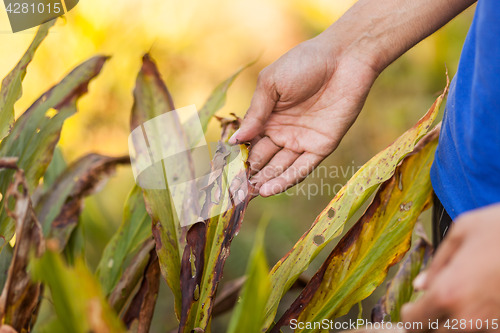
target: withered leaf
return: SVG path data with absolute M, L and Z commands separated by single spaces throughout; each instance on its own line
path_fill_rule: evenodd
M 438 139 L 434 132 L 430 134 L 434 139 L 425 145 L 421 145 L 409 156 L 396 169 L 393 176 L 383 183 L 370 206 L 358 222 L 348 231 L 298 297 L 273 328 L 270 332 L 279 332 L 279 328 L 288 324 L 293 319 L 305 322 L 313 322 L 328 318 L 334 319 L 347 313 L 351 307 L 371 294 L 385 279 L 388 269 L 399 261 L 409 249 L 413 228 L 421 212 L 429 207 L 432 190 L 429 173 Z M 305 328 L 299 332 L 310 332 L 315 331 Z
M 153 248 L 150 252 L 150 257 L 146 267 L 140 287 L 129 305 L 127 310 L 123 316 L 123 320 L 130 332 L 144 333 L 148 333 L 149 331 L 155 308 L 159 287 L 161 273 L 160 270 L 158 258 L 155 250 Z
M 83 199 L 92 194 L 112 175 L 117 165 L 130 163 L 130 159 L 128 156 L 116 157 L 112 157 L 95 154 L 89 154 L 79 159 L 73 163 L 57 178 L 53 184 L 41 197 L 36 207 L 36 213 L 43 226 L 44 234 L 52 239 L 58 239 L 60 248 L 64 248 L 71 233 L 77 224 L 82 209 Z
M 388 283 L 386 292 L 374 308 L 372 312 L 372 321 L 378 322 L 387 321 L 397 322 L 401 321 L 400 312 L 402 305 L 412 300 L 415 291 L 412 284 L 414 279 L 427 264 L 433 251 L 432 246 L 428 241 L 423 238 L 419 238 L 417 242 L 410 251 L 406 259 L 401 263 L 397 272 L 393 279 Z
M 0 316 L 2 319 L 2 323 L 7 324 L 19 331 L 29 330 L 32 317 L 38 305 L 40 292 L 40 283 L 32 281 L 27 269 L 31 253 L 33 252 L 35 256 L 40 256 L 44 250 L 44 242 L 41 227 L 34 213 L 30 196 L 29 197 L 28 188 L 23 171 L 14 166 L 9 165 L 15 169 L 14 179 L 5 194 L 4 201 L 7 213 L 16 223 L 16 240 L 13 255 L 4 287 L 0 299 Z M 13 162 L 5 159 L 0 159 L 0 166 L 4 167 Z M 9 207 L 10 203 L 14 207 Z
M 143 243 L 137 254 L 133 257 L 129 266 L 124 271 L 119 281 L 110 294 L 108 301 L 113 309 L 114 308 L 117 313 L 122 313 L 128 300 L 133 296 L 133 292 L 141 281 L 143 277 L 151 257 L 151 250 L 155 248 L 155 243 L 153 239 L 149 239 Z
M 181 266 L 181 271 L 180 282 L 182 297 L 182 307 L 181 318 L 179 328 L 179 332 L 183 332 L 186 328 L 188 318 L 192 309 L 192 304 L 199 300 L 203 272 L 204 268 L 204 245 L 206 242 L 206 226 L 204 222 L 198 222 L 190 227 L 187 233 L 187 243 L 183 255 Z
M 449 80 L 443 92 L 437 99 L 425 115 L 411 128 L 402 135 L 391 145 L 376 155 L 360 168 L 318 216 L 311 226 L 297 242 L 294 246 L 271 270 L 271 293 L 267 306 L 267 321 L 262 329 L 267 329 L 271 326 L 281 298 L 290 287 L 298 276 L 307 268 L 309 264 L 328 243 L 342 233 L 345 223 L 375 191 L 379 185 L 391 177 L 396 167 L 404 157 L 412 151 L 419 140 L 428 132 L 438 113 L 441 104 L 448 90 Z M 322 237 L 323 243 L 317 244 L 313 239 Z
M 29 193 L 31 194 L 39 184 L 40 180 L 52 159 L 53 152 L 58 141 L 64 121 L 76 112 L 76 104 L 78 99 L 87 92 L 89 82 L 99 74 L 108 57 L 98 56 L 88 60 L 73 70 L 59 83 L 39 97 L 15 122 L 11 131 L 0 143 L 0 156 L 18 157 L 18 167 L 24 171 Z M 0 235 L 9 240 L 14 235 L 14 221 L 7 216 L 2 202 L 0 206 Z M 0 170 L 0 193 L 4 193 L 8 186 L 14 172 L 10 170 Z M 55 115 L 49 115 L 48 111 L 54 111 Z
M 214 216 L 204 221 L 206 233 L 204 241 L 195 243 L 196 248 L 195 253 L 200 253 L 204 247 L 204 268 L 201 280 L 197 285 L 199 289 L 199 297 L 192 298 L 192 291 L 187 288 L 182 290 L 183 298 L 191 300 L 189 308 L 183 307 L 182 318 L 187 318 L 180 323 L 179 332 L 189 332 L 194 329 L 207 330 L 212 313 L 216 292 L 223 273 L 223 268 L 230 251 L 230 244 L 240 228 L 244 213 L 249 201 L 249 196 L 245 187 L 248 179 L 248 168 L 246 161 L 248 152 L 246 146 L 240 146 L 238 152 L 229 150 L 228 146 L 220 142 L 214 155 L 212 165 L 212 171 L 219 170 L 223 167 L 227 167 L 226 173 L 218 173 L 217 179 L 212 179 L 211 183 L 206 188 L 206 197 L 203 209 L 205 216 Z M 228 196 L 218 201 L 213 200 L 213 193 L 224 193 L 228 190 Z M 235 163 L 227 164 L 233 154 L 238 154 L 237 158 L 242 159 Z M 188 258 L 185 254 L 182 263 L 182 267 L 189 267 Z M 237 194 L 241 191 L 245 194 L 241 197 Z M 229 133 L 227 129 L 223 129 L 223 133 Z M 233 122 L 226 123 L 232 126 Z

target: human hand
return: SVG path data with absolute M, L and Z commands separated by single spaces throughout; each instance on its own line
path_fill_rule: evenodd
M 500 203 L 463 214 L 456 220 L 436 254 L 428 270 L 417 277 L 414 282 L 415 288 L 425 290 L 423 296 L 415 303 L 405 305 L 402 311 L 402 319 L 407 322 L 423 322 L 423 330 L 409 330 L 409 332 L 448 332 L 453 330 L 445 326 L 447 322 L 451 326 L 456 323 L 455 332 L 500 332 L 500 290 L 499 286 L 500 276 L 500 244 L 499 240 L 500 230 Z M 426 326 L 429 321 L 433 322 L 439 320 L 439 329 L 431 330 Z
M 325 40 L 320 36 L 295 47 L 261 72 L 251 104 L 239 130 L 231 138 L 230 143 L 252 142 L 249 159 L 252 175 L 251 182 L 263 197 L 279 193 L 301 181 L 326 157 L 333 152 L 346 132 L 355 120 L 363 105 L 370 88 L 377 75 L 373 67 L 354 56 L 345 54 L 340 48 L 331 47 L 332 43 Z
M 262 196 L 269 196 L 283 191 L 305 178 L 321 161 L 335 149 L 360 112 L 373 81 L 382 70 L 410 48 L 472 4 L 475 0 L 452 1 L 448 0 L 389 0 L 385 1 L 359 0 L 338 20 L 318 36 L 297 46 L 261 72 L 250 107 L 239 131 L 228 141 L 233 144 L 251 141 L 252 145 L 249 161 L 254 174 L 252 181 Z

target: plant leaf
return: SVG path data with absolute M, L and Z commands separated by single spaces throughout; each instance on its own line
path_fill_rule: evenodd
M 206 131 L 208 126 L 209 122 L 218 110 L 220 110 L 225 104 L 227 97 L 227 92 L 229 88 L 240 73 L 255 63 L 255 60 L 239 69 L 233 74 L 221 83 L 214 89 L 209 97 L 199 112 L 199 116 L 202 126 L 204 132 Z
M 50 323 L 40 331 L 55 332 L 72 332 L 76 333 L 99 332 L 125 332 L 124 327 L 102 295 L 99 285 L 82 260 L 76 260 L 74 268 L 65 265 L 59 253 L 58 243 L 49 241 L 47 243 L 47 250 L 41 258 L 33 260 L 31 264 L 31 271 L 33 279 L 45 283 L 50 289 L 57 319 Z
M 153 248 L 150 253 L 150 257 L 140 287 L 138 291 L 132 300 L 123 318 L 126 325 L 130 332 L 147 333 L 149 332 L 158 293 L 160 280 L 160 270 L 158 258 L 155 250 Z
M 105 295 L 109 295 L 120 279 L 126 259 L 140 248 L 143 243 L 151 239 L 151 219 L 147 213 L 142 195 L 142 191 L 138 186 L 134 186 L 127 199 L 125 206 L 123 219 L 122 223 L 117 231 L 108 243 L 103 253 L 96 272 L 102 287 Z
M 191 332 L 192 329 L 207 331 L 211 316 L 218 284 L 222 278 L 223 268 L 230 251 L 230 244 L 240 228 L 244 213 L 248 204 L 249 198 L 246 188 L 248 177 L 248 167 L 246 161 L 248 154 L 247 146 L 231 147 L 221 141 L 218 145 L 212 161 L 212 174 L 213 178 L 205 188 L 205 202 L 202 208 L 202 216 L 213 216 L 202 223 L 205 233 L 205 237 L 192 237 L 198 240 L 184 250 L 181 272 L 185 280 L 192 273 L 191 264 L 193 257 L 189 254 L 193 254 L 196 261 L 196 271 L 190 276 L 192 281 L 182 283 L 182 291 L 183 309 L 179 328 L 179 332 Z M 233 121 L 223 122 L 222 139 L 227 142 L 228 135 L 240 121 L 238 119 Z M 188 239 L 193 236 L 189 233 L 198 233 L 200 228 L 191 228 L 187 234 Z M 193 286 L 199 290 L 194 298 Z
M 233 309 L 237 302 L 243 286 L 246 280 L 246 276 L 242 276 L 242 277 L 226 282 L 225 283 L 218 293 L 213 307 L 212 316 L 215 317 L 224 313 L 229 310 Z
M 162 272 L 175 296 L 175 309 L 179 319 L 181 315 L 181 305 L 179 285 L 180 265 L 180 258 L 186 243 L 186 236 L 187 228 L 181 228 L 178 223 L 171 197 L 175 196 L 187 198 L 196 198 L 198 193 L 195 187 L 185 189 L 194 195 L 186 195 L 182 193 L 171 193 L 171 191 L 179 191 L 178 188 L 168 188 L 164 190 L 143 190 L 147 209 L 153 220 L 153 233 L 156 239 L 159 261 Z M 158 116 L 175 109 L 171 96 L 163 82 L 156 66 L 147 54 L 143 59 L 143 65 L 137 79 L 136 88 L 134 92 L 135 101 L 133 110 L 131 123 L 133 129 Z M 184 133 L 195 126 L 190 126 L 191 121 L 200 122 L 204 132 L 212 115 L 224 105 L 227 90 L 236 77 L 245 68 L 242 68 L 215 89 L 205 105 L 198 114 L 199 118 L 188 119 L 182 126 L 178 120 L 172 128 L 158 128 L 156 133 L 147 133 L 148 139 L 148 145 L 154 145 L 149 138 L 152 136 L 160 138 L 166 132 L 177 137 L 182 142 L 193 144 L 202 138 L 196 137 L 199 133 Z M 168 172 L 176 175 L 181 179 L 195 179 L 194 166 L 192 157 L 189 151 L 186 151 L 179 162 L 169 167 Z M 181 219 L 187 219 L 191 217 L 198 218 L 199 211 L 196 200 L 183 202 Z M 166 169 L 164 163 L 161 161 L 162 170 Z M 177 251 L 173 248 L 177 246 Z
M 143 243 L 138 251 L 131 260 L 129 266 L 125 269 L 118 282 L 112 291 L 109 297 L 109 303 L 114 308 L 117 313 L 122 313 L 128 300 L 133 296 L 134 291 L 139 284 L 149 263 L 151 255 L 150 253 L 154 248 L 155 243 L 153 239 L 149 239 Z
M 295 318 L 300 322 L 316 322 L 328 318 L 336 318 L 347 313 L 352 306 L 369 296 L 384 280 L 390 267 L 399 261 L 409 249 L 413 229 L 418 217 L 430 204 L 432 196 L 432 187 L 429 174 L 437 144 L 437 134 L 433 132 L 433 139 L 419 151 L 405 158 L 392 177 L 383 184 L 366 212 L 341 240 L 299 296 L 277 323 L 271 332 L 275 332 Z M 299 332 L 311 332 L 315 330 L 305 328 Z
M 230 281 L 225 282 L 223 286 L 217 294 L 212 313 L 212 317 L 218 316 L 234 308 L 239 298 L 239 295 L 246 280 L 246 275 L 241 277 Z M 309 280 L 304 276 L 300 276 L 292 286 L 289 291 L 298 289 L 302 290 L 307 284 Z
M 82 209 L 83 201 L 84 197 L 91 195 L 114 173 L 115 169 L 118 164 L 127 164 L 131 161 L 128 156 L 120 157 L 111 157 L 94 154 L 89 154 L 79 159 L 73 163 L 56 179 L 51 187 L 43 194 L 38 203 L 36 209 L 37 218 L 42 222 L 45 237 L 58 240 L 60 248 L 64 248 L 72 232 L 76 226 Z
M 0 253 L 0 289 L 3 289 L 5 285 L 8 276 L 8 272 L 13 255 L 13 248 L 9 246 L 6 246 Z
M 5 201 L 11 203 L 11 199 L 15 200 L 13 211 L 8 211 L 8 213 L 16 222 L 16 242 L 6 281 L 0 299 L 0 316 L 3 324 L 7 324 L 19 331 L 29 331 L 33 313 L 38 305 L 40 292 L 40 284 L 33 282 L 27 272 L 27 268 L 30 257 L 33 251 L 35 256 L 40 256 L 44 249 L 44 242 L 40 225 L 34 213 L 23 171 L 17 169 L 14 175 L 14 180 L 5 194 Z
M 265 310 L 265 306 L 270 292 L 269 269 L 265 253 L 264 242 L 265 229 L 268 222 L 268 218 L 263 218 L 259 224 L 253 248 L 247 268 L 247 279 L 243 287 L 239 302 L 234 310 L 229 324 L 228 333 L 234 333 L 238 332 L 245 333 L 252 333 L 259 332 L 261 327 L 264 322 Z
M 81 224 L 77 224 L 71 234 L 68 240 L 62 253 L 69 266 L 74 265 L 76 259 L 80 257 L 84 257 L 86 248 L 85 239 L 85 227 Z
M 416 244 L 410 251 L 408 256 L 400 265 L 398 271 L 393 279 L 388 283 L 386 292 L 372 311 L 372 320 L 377 322 L 386 321 L 398 322 L 401 321 L 400 312 L 402 306 L 411 300 L 415 292 L 412 284 L 414 279 L 422 270 L 426 265 L 432 253 L 432 245 L 421 237 Z
M 272 286 L 269 300 L 266 309 L 267 321 L 263 328 L 267 329 L 271 324 L 281 298 L 302 272 L 306 270 L 309 264 L 316 256 L 331 240 L 340 235 L 346 222 L 376 189 L 378 185 L 390 178 L 399 162 L 414 148 L 416 143 L 425 135 L 435 119 L 448 87 L 448 82 L 445 89 L 437 99 L 423 118 L 401 136 L 391 145 L 376 155 L 363 166 L 356 173 L 336 195 L 323 211 L 318 216 L 310 228 L 297 242 L 294 246 L 273 268 L 270 273 Z M 320 245 L 313 240 L 320 237 L 323 241 Z
M 220 110 L 225 104 L 227 96 L 227 91 L 239 74 L 247 68 L 253 65 L 257 61 L 253 61 L 239 69 L 228 78 L 219 84 L 213 91 L 203 106 L 198 112 L 197 117 L 193 116 L 185 122 L 184 128 L 197 128 L 198 122 L 201 123 L 203 134 L 207 131 L 209 123 L 214 116 L 220 121 L 224 128 L 226 128 L 224 122 L 229 122 L 234 121 L 215 116 L 215 114 L 218 110 Z M 189 135 L 190 142 L 198 142 L 201 138 L 198 132 L 194 132 Z M 237 126 L 239 127 L 239 120 Z
M 0 156 L 7 156 L 18 157 L 18 167 L 24 170 L 27 184 L 30 194 L 38 185 L 40 180 L 51 160 L 55 146 L 57 143 L 64 120 L 76 112 L 76 102 L 80 96 L 84 94 L 90 81 L 98 75 L 107 57 L 98 56 L 90 59 L 76 68 L 64 78 L 61 82 L 45 93 L 16 121 L 10 134 L 0 143 Z M 5 213 L 2 200 L 0 204 L 0 234 L 4 240 L 10 240 L 14 232 L 14 223 Z M 13 170 L 1 170 L 0 175 L 0 192 L 4 193 L 12 177 Z M 56 114 L 50 118 L 45 114 L 53 108 Z
M 193 304 L 199 300 L 200 294 L 200 289 L 203 288 L 202 281 L 204 267 L 206 236 L 206 224 L 203 222 L 198 222 L 190 227 L 186 237 L 187 243 L 182 258 L 180 276 L 180 284 L 182 295 L 182 309 L 180 321 L 179 332 L 185 331 L 188 326 L 190 318 L 195 318 L 196 313 L 192 313 L 193 309 Z M 189 327 L 187 331 L 192 331 Z
M 36 34 L 32 42 L 25 53 L 20 60 L 7 76 L 3 79 L 0 92 L 0 140 L 2 140 L 7 134 L 14 120 L 15 115 L 14 110 L 14 105 L 16 102 L 22 95 L 22 82 L 26 74 L 28 65 L 30 64 L 37 49 L 48 34 L 49 29 L 55 24 L 56 20 L 55 19 L 41 25 Z
M 45 192 L 49 190 L 56 180 L 67 168 L 67 164 L 65 160 L 61 150 L 59 146 L 56 146 L 54 150 L 53 156 L 52 160 L 47 168 L 47 169 L 43 176 L 43 189 Z
M 174 295 L 176 315 L 180 318 L 181 307 L 180 278 L 180 256 L 182 243 L 180 226 L 176 221 L 174 207 L 168 187 L 164 189 L 143 189 L 147 212 L 152 217 L 153 233 L 156 243 L 156 248 L 162 274 Z M 167 89 L 153 60 L 146 54 L 143 58 L 142 67 L 137 77 L 134 93 L 134 104 L 131 117 L 131 128 L 135 129 L 149 120 L 175 109 L 171 96 Z M 175 135 L 182 138 L 184 136 L 180 125 L 170 129 L 162 129 L 162 132 L 147 133 L 160 138 L 167 130 L 170 135 Z M 190 172 L 188 163 L 180 163 L 183 169 L 178 172 Z

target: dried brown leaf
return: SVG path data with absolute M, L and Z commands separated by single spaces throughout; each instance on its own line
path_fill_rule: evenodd
M 23 170 L 17 169 L 14 175 L 14 179 L 5 194 L 4 202 L 7 214 L 16 222 L 16 242 L 12 260 L 9 268 L 6 282 L 0 298 L 0 315 L 2 322 L 13 327 L 18 331 L 29 330 L 32 317 L 38 305 L 40 292 L 40 283 L 33 283 L 27 271 L 30 256 L 33 252 L 36 257 L 40 256 L 44 250 L 44 242 L 41 227 L 34 213 L 30 196 Z M 14 201 L 14 208 L 10 210 L 7 203 Z M 0 163 L 5 166 L 7 163 Z
M 117 165 L 130 163 L 130 159 L 128 156 L 116 157 L 112 157 L 95 154 L 89 154 L 72 163 L 56 180 L 52 186 L 41 197 L 36 207 L 36 213 L 38 218 L 42 223 L 45 235 L 58 240 L 61 250 L 65 247 L 71 233 L 76 226 L 81 212 L 84 198 L 98 190 L 101 186 L 114 172 Z
M 150 253 L 153 248 L 154 250 L 155 243 L 152 238 L 144 243 L 136 255 L 132 258 L 131 263 L 125 270 L 121 276 L 120 280 L 111 293 L 108 300 L 112 308 L 114 308 L 117 313 L 123 313 L 124 307 L 135 289 L 140 282 L 149 263 L 151 254 Z
M 155 250 L 153 248 L 150 252 L 149 260 L 139 289 L 132 300 L 127 310 L 124 315 L 123 320 L 130 332 L 145 333 L 149 332 L 150 327 L 154 312 L 158 293 L 161 274 L 157 255 Z

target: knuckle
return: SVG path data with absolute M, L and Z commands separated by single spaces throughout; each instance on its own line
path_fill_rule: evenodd
M 258 74 L 257 81 L 257 85 L 260 86 L 265 86 L 269 80 L 268 78 L 269 78 L 268 72 L 267 68 L 265 68 Z

